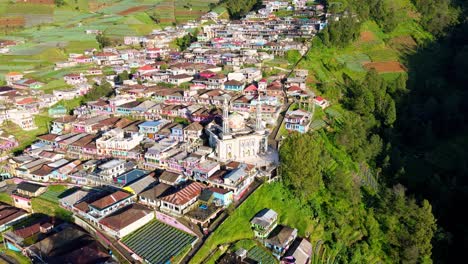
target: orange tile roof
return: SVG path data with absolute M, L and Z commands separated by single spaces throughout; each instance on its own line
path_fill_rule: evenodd
M 185 204 L 194 198 L 199 196 L 200 195 L 202 190 L 206 188 L 207 187 L 203 184 L 198 182 L 192 182 L 176 192 L 169 195 L 163 197 L 162 200 L 163 200 L 169 203 L 177 205 L 181 205 Z
M 98 209 L 104 209 L 114 204 L 127 198 L 131 196 L 129 193 L 121 191 L 117 191 L 100 199 L 90 204 L 92 206 Z

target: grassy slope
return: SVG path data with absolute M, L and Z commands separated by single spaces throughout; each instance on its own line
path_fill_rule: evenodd
M 208 255 L 210 251 L 221 245 L 243 239 L 248 239 L 253 238 L 253 232 L 251 231 L 249 222 L 256 213 L 265 208 L 270 208 L 276 211 L 279 215 L 279 222 L 299 229 L 299 234 L 303 236 L 307 233 L 317 233 L 314 222 L 310 213 L 298 199 L 287 196 L 280 183 L 274 183 L 272 184 L 266 184 L 260 188 L 253 194 L 223 223 L 219 227 L 208 239 L 201 249 L 189 263 L 199 263 Z

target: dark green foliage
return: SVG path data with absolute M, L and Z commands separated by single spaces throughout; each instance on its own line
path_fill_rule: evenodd
M 454 25 L 457 20 L 458 11 L 454 8 L 453 8 L 450 0 L 413 0 L 416 7 L 421 14 L 421 24 L 430 32 L 435 35 L 439 36 L 444 34 L 448 27 Z
M 280 155 L 282 163 L 281 172 L 284 182 L 293 192 L 309 205 L 316 218 L 325 231 L 322 240 L 330 251 L 331 257 L 336 257 L 343 263 L 375 263 L 375 261 L 385 263 L 430 263 L 431 249 L 431 241 L 435 228 L 435 220 L 432 214 L 430 204 L 424 200 L 420 206 L 415 200 L 407 198 L 401 186 L 396 186 L 392 189 L 385 188 L 374 194 L 369 194 L 361 186 L 361 180 L 343 156 L 343 152 L 335 148 L 324 133 L 316 132 L 310 134 L 300 135 L 293 135 L 284 141 L 280 150 Z M 361 136 L 362 141 L 372 145 L 372 140 Z M 355 126 L 346 129 L 356 130 Z M 329 166 L 336 163 L 338 166 Z
M 325 45 L 330 46 L 334 46 L 343 47 L 347 45 L 358 38 L 360 34 L 360 25 L 361 25 L 356 17 L 349 16 L 345 16 L 338 21 L 333 21 L 320 33 L 320 37 Z
M 64 6 L 66 3 L 64 0 L 54 0 L 54 4 L 58 7 Z
M 180 124 L 185 125 L 185 126 L 190 124 L 189 120 L 185 118 L 180 117 L 176 117 L 174 120 L 174 122 Z
M 286 139 L 280 150 L 283 164 L 281 169 L 285 180 L 286 185 L 294 189 L 304 198 L 308 198 L 320 189 L 322 182 L 322 172 L 325 165 L 321 148 L 315 144 L 320 144 L 317 134 L 308 134 L 303 136 L 298 135 L 294 135 Z M 311 148 L 312 144 L 315 147 Z
M 102 34 L 98 34 L 96 37 L 96 41 L 98 42 L 100 50 L 101 49 L 105 47 L 110 46 L 112 44 L 110 38 L 109 38 Z
M 101 82 L 101 85 L 99 85 L 95 84 L 90 92 L 89 92 L 84 96 L 84 100 L 87 101 L 94 101 L 99 99 L 100 98 L 104 97 L 108 97 L 113 94 L 114 91 L 110 83 L 109 83 L 103 79 Z
M 259 7 L 261 4 L 261 0 L 226 0 L 221 2 L 225 4 L 231 18 L 239 18 L 243 16 L 249 12 L 256 7 Z
M 129 80 L 130 76 L 128 72 L 127 71 L 123 71 L 123 72 L 117 75 L 115 79 L 115 82 L 121 84 L 119 83 L 123 83 L 123 81 L 128 80 Z
M 186 50 L 193 42 L 197 41 L 197 36 L 196 38 L 197 33 L 193 34 L 188 34 L 183 37 L 179 38 L 176 39 L 176 44 L 179 48 L 182 51 Z
M 389 182 L 404 182 L 410 192 L 418 198 L 427 198 L 433 206 L 440 228 L 434 240 L 434 258 L 440 263 L 455 263 L 464 258 L 464 254 L 468 248 L 468 229 L 466 224 L 468 220 L 463 211 L 468 201 L 468 167 L 467 163 L 468 155 L 468 104 L 466 99 L 468 95 L 467 84 L 468 62 L 468 25 L 466 21 L 449 29 L 450 13 L 446 11 L 450 1 L 430 1 L 416 0 L 415 3 L 422 15 L 421 21 L 426 28 L 436 34 L 445 36 L 408 58 L 409 78 L 407 95 L 397 102 L 398 116 L 391 143 L 393 147 L 390 156 L 390 165 L 385 173 Z M 463 5 L 461 10 L 468 10 Z M 466 17 L 466 12 L 460 18 Z

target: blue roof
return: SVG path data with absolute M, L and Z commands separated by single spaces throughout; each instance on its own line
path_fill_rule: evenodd
M 246 176 L 245 165 L 244 167 L 242 163 L 242 165 L 232 171 L 223 178 L 228 179 L 234 182 L 236 182 L 240 179 Z
M 157 120 L 159 121 L 147 121 L 141 124 L 139 124 L 139 127 L 153 127 L 158 125 L 161 124 L 161 121 Z
M 121 175 L 116 179 L 118 183 L 128 184 L 146 175 L 148 172 L 144 170 L 137 169 L 133 169 L 133 170 L 127 172 Z

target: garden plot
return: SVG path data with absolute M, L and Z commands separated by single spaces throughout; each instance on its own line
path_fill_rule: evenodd
M 145 259 L 146 262 L 154 264 L 161 263 L 166 263 L 176 256 L 183 252 L 185 248 L 195 241 L 196 237 L 183 232 L 175 228 L 157 221 L 153 221 L 127 236 L 122 239 L 123 243 L 141 257 Z
M 265 249 L 258 247 L 260 246 L 255 246 L 249 251 L 248 252 L 248 257 L 258 262 L 258 263 L 267 264 L 273 264 L 277 263 L 277 262 L 273 256 L 267 251 Z

